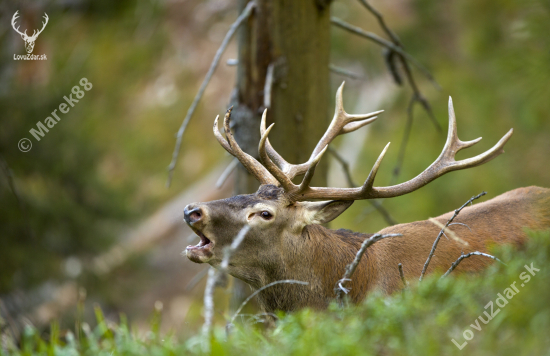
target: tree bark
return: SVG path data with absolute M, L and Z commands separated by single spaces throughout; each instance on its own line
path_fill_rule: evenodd
M 330 23 L 330 0 L 256 0 L 256 7 L 253 14 L 239 30 L 238 37 L 238 61 L 237 84 L 232 97 L 234 130 L 235 138 L 243 150 L 257 158 L 260 135 L 259 129 L 262 111 L 268 106 L 268 123 L 275 122 L 275 126 L 270 135 L 270 141 L 276 150 L 290 163 L 301 163 L 307 161 L 316 144 L 327 128 L 330 98 L 329 87 Z M 258 187 L 258 183 L 239 164 L 235 194 L 253 193 Z M 327 166 L 326 160 L 322 160 L 316 169 L 312 185 L 326 186 Z M 269 65 L 273 64 L 273 81 L 270 104 L 265 102 L 265 84 Z M 245 7 L 249 0 L 239 0 L 239 12 Z M 234 300 L 242 292 L 234 289 Z

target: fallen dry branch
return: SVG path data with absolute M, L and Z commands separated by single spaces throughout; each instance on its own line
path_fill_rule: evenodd
M 168 172 L 167 187 L 170 186 L 174 168 L 175 168 L 180 149 L 183 136 L 185 131 L 208 84 L 212 76 L 220 61 L 221 57 L 235 33 L 240 26 L 250 15 L 255 6 L 255 2 L 251 1 L 247 5 L 237 19 L 231 26 L 215 55 L 206 76 L 201 85 L 177 133 L 175 147 L 172 155 L 172 159 L 168 167 Z
M 470 204 L 475 200 L 487 194 L 484 190 L 483 192 L 471 198 L 459 208 L 455 210 L 453 215 L 447 222 L 443 228 L 442 228 L 434 242 L 431 250 L 422 270 L 419 280 L 422 281 L 423 277 L 426 272 L 430 262 L 434 254 L 438 244 L 441 237 L 444 233 L 445 229 L 450 225 L 463 208 Z
M 338 281 L 335 290 L 337 296 L 337 300 L 341 305 L 343 296 L 349 292 L 350 288 L 346 288 L 342 285 L 347 281 L 351 281 L 351 277 L 355 271 L 363 255 L 368 247 L 377 242 L 385 238 L 394 237 L 399 237 L 403 234 L 388 234 L 384 235 L 376 234 L 364 240 L 354 259 L 346 268 L 343 278 Z
M 452 264 L 448 271 L 440 278 L 443 278 L 449 275 L 459 264 L 463 259 L 468 258 L 474 255 L 484 256 L 490 258 L 499 262 L 505 265 L 507 265 L 506 264 L 496 257 L 488 254 L 477 251 L 473 252 L 471 252 L 467 254 L 462 253 L 460 257 L 454 262 Z

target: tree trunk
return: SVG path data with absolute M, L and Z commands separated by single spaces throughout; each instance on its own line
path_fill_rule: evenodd
M 316 144 L 327 128 L 330 97 L 329 88 L 330 22 L 329 1 L 313 0 L 256 0 L 256 8 L 246 23 L 241 26 L 238 35 L 238 66 L 237 85 L 232 97 L 235 138 L 244 151 L 257 158 L 260 135 L 259 129 L 262 111 L 268 106 L 268 122 L 276 122 L 275 126 L 270 135 L 270 141 L 278 152 L 290 163 L 301 163 L 307 161 Z M 253 193 L 257 188 L 258 183 L 239 165 L 235 194 Z M 318 166 L 312 184 L 318 186 L 326 186 L 327 166 L 326 160 L 322 160 Z M 264 97 L 264 89 L 269 65 L 273 65 L 273 84 L 271 88 L 271 99 L 268 104 Z M 239 0 L 239 12 L 245 7 L 249 0 Z M 242 292 L 234 289 L 234 300 Z

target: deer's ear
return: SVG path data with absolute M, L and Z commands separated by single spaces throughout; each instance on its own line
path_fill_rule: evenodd
M 353 204 L 354 200 L 346 201 L 335 200 L 335 201 L 306 202 L 303 202 L 304 208 L 305 219 L 308 225 L 311 224 L 321 224 L 326 223 L 331 221 L 337 217 Z

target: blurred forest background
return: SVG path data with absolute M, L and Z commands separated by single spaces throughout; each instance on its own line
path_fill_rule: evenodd
M 191 234 L 182 221 L 183 207 L 190 202 L 232 195 L 231 180 L 217 191 L 215 181 L 230 160 L 211 133 L 213 118 L 226 110 L 235 81 L 235 68 L 225 62 L 236 57 L 236 41 L 231 43 L 209 85 L 184 138 L 179 160 L 170 189 L 165 186 L 175 135 L 228 28 L 238 15 L 235 1 L 223 0 L 106 1 L 71 0 L 63 1 L 0 1 L 0 318 L 18 323 L 45 325 L 57 317 L 68 326 L 76 318 L 91 315 L 93 302 L 99 303 L 109 318 L 124 312 L 136 325 L 146 323 L 155 307 L 164 309 L 163 327 L 183 330 L 201 320 L 203 285 L 192 280 L 207 267 L 193 264 L 181 255 Z M 382 203 L 399 223 L 434 217 L 459 206 L 472 196 L 486 189 L 489 199 L 514 188 L 531 185 L 550 186 L 550 2 L 546 0 L 474 0 L 452 1 L 425 0 L 371 1 L 383 15 L 391 28 L 399 35 L 407 51 L 430 70 L 443 89 L 438 90 L 418 74 L 419 86 L 431 104 L 443 132 L 438 132 L 420 106 L 415 108 L 413 125 L 399 181 L 410 179 L 429 165 L 441 152 L 446 136 L 448 95 L 453 97 L 460 139 L 469 140 L 482 136 L 484 141 L 456 157 L 470 157 L 489 148 L 512 127 L 515 131 L 503 154 L 490 163 L 467 171 L 454 172 L 407 196 L 390 199 Z M 343 151 L 357 155 L 352 166 L 355 181 L 363 181 L 386 142 L 393 142 L 377 177 L 377 185 L 389 185 L 406 124 L 410 88 L 395 85 L 385 66 L 380 47 L 334 27 L 331 31 L 331 63 L 357 73 L 361 78 L 347 81 L 344 98 L 348 113 L 362 112 L 361 103 L 376 98 L 376 109 L 386 110 L 375 123 L 359 131 L 360 139 Z M 51 114 L 84 76 L 94 87 L 38 143 L 28 132 Z M 333 226 L 373 233 L 387 224 L 366 202 L 357 202 Z M 25 53 L 23 40 L 11 29 L 11 18 L 19 9 L 21 28 L 38 28 L 45 11 L 50 21 L 35 43 L 34 54 L 47 53 L 47 61 L 15 61 L 12 55 Z M 332 14 L 366 30 L 383 35 L 374 18 L 356 1 L 338 0 L 332 4 Z M 346 186 L 339 164 L 330 161 L 329 185 Z M 29 137 L 34 147 L 25 154 L 18 149 L 19 139 Z M 344 77 L 331 73 L 331 96 Z M 334 147 L 345 144 L 337 140 Z

